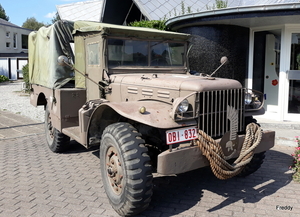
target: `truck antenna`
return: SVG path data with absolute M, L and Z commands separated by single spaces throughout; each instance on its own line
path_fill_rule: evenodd
M 226 62 L 227 64 L 228 58 L 225 56 L 223 56 L 220 61 L 221 63 L 221 64 L 213 73 L 208 76 L 208 77 L 212 77 Z

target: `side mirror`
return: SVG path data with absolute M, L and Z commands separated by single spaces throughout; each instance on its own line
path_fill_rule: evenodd
M 225 56 L 223 56 L 220 60 L 220 62 L 223 66 L 228 60 L 229 59 Z
M 207 77 L 212 77 L 212 75 L 214 75 L 222 66 L 228 62 L 228 58 L 225 56 L 223 56 L 220 60 L 221 65 L 210 75 Z
M 60 57 L 59 55 L 57 62 L 58 60 L 58 65 L 63 66 L 70 66 L 71 65 L 68 58 L 66 56 L 62 55 Z

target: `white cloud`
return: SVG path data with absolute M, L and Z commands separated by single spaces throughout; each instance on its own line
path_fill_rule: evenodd
M 44 16 L 47 18 L 52 18 L 56 15 L 56 11 L 49 13 L 46 15 Z

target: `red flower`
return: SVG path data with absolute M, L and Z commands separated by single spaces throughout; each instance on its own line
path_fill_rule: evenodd
M 278 85 L 278 80 L 276 79 L 274 80 L 272 80 L 272 85 L 274 86 Z

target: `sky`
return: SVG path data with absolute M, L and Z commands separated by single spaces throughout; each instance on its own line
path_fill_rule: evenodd
M 6 15 L 9 16 L 9 22 L 10 22 L 16 25 L 21 26 L 25 22 L 27 18 L 34 17 L 38 22 L 42 22 L 46 24 L 51 23 L 51 21 L 55 15 L 57 10 L 55 5 L 60 5 L 69 4 L 73 3 L 87 1 L 85 0 L 0 0 L 1 5 L 5 11 Z

